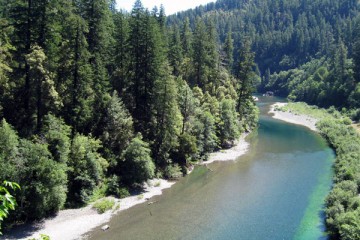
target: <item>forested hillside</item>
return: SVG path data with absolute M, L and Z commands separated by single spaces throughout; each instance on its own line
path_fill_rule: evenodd
M 232 60 L 232 44 L 226 48 L 219 47 L 215 23 L 198 19 L 193 30 L 185 19 L 180 29 L 167 26 L 164 8 L 145 9 L 139 0 L 135 2 L 133 10 L 129 13 L 116 11 L 114 0 L 55 0 L 51 1 L 35 0 L 0 0 L 0 170 L 0 179 L 19 183 L 21 190 L 13 192 L 18 203 L 15 210 L 7 220 L 8 224 L 40 219 L 50 215 L 65 207 L 79 207 L 97 197 L 110 194 L 122 197 L 148 179 L 155 177 L 173 178 L 180 175 L 194 162 L 207 159 L 209 153 L 222 147 L 230 147 L 242 132 L 251 130 L 257 123 L 257 111 L 251 95 L 256 77 L 254 70 L 254 55 L 250 50 L 250 44 L 244 45 L 233 70 L 234 76 L 229 71 L 229 64 Z M 224 48 L 228 53 L 226 58 L 220 57 Z
M 328 108 L 328 112 L 338 118 L 342 116 L 336 109 L 356 121 L 360 121 L 360 19 L 359 12 L 360 8 L 358 0 L 219 0 L 192 10 L 185 11 L 169 17 L 169 24 L 175 28 L 182 26 L 182 21 L 187 21 L 192 28 L 196 28 L 196 22 L 201 21 L 215 24 L 218 34 L 217 38 L 222 47 L 221 57 L 228 59 L 227 64 L 229 70 L 236 70 L 229 53 L 234 52 L 235 63 L 244 45 L 250 44 L 252 49 L 255 53 L 256 71 L 262 80 L 258 84 L 258 92 L 272 91 L 276 94 L 295 101 L 304 101 L 310 104 Z M 334 186 L 326 201 L 326 220 L 328 232 L 336 239 L 360 239 L 359 203 L 360 184 L 358 170 L 360 165 L 358 141 L 359 137 L 354 129 L 349 126 L 352 122 L 349 118 L 345 125 L 334 121 L 323 121 L 318 126 L 323 134 L 335 149 L 338 155 L 335 166 Z
M 222 45 L 227 47 L 230 37 L 234 43 L 234 52 L 237 53 L 247 38 L 251 43 L 252 49 L 256 55 L 255 61 L 258 67 L 258 72 L 261 77 L 262 81 L 259 85 L 259 91 L 273 90 L 277 95 L 288 96 L 293 100 L 299 100 L 326 107 L 330 106 L 343 107 L 355 109 L 353 113 L 354 117 L 360 118 L 360 111 L 355 112 L 360 106 L 360 66 L 360 47 L 359 36 L 360 30 L 359 5 L 357 0 L 256 0 L 252 1 L 244 0 L 220 0 L 215 2 L 169 17 L 169 23 L 176 26 L 181 25 L 181 21 L 188 18 L 191 26 L 194 26 L 197 18 L 216 23 L 216 27 L 219 34 L 218 38 Z M 235 61 L 238 55 L 234 55 Z

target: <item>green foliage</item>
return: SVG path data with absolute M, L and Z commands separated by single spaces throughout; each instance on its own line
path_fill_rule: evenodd
M 9 210 L 15 210 L 16 204 L 17 206 L 16 200 L 9 190 L 20 190 L 20 186 L 16 183 L 5 181 L 0 185 L 0 235 L 2 234 L 1 229 L 2 222 L 3 222 L 5 218 L 7 218 L 9 214 Z
M 115 90 L 112 97 L 108 104 L 105 121 L 105 125 L 102 139 L 105 146 L 109 148 L 113 154 L 117 155 L 121 155 L 121 154 L 125 149 L 128 146 L 129 142 L 133 135 L 133 120 L 130 114 L 119 97 Z
M 28 239 L 31 240 L 50 240 L 50 237 L 49 236 L 44 234 L 40 234 L 40 237 L 35 239 L 36 238 Z
M 50 111 L 59 108 L 62 104 L 59 95 L 55 88 L 55 85 L 52 74 L 50 72 L 46 67 L 45 63 L 47 58 L 43 49 L 36 45 L 31 48 L 31 52 L 25 56 L 27 64 L 29 65 L 30 71 L 30 84 L 31 88 L 27 90 L 32 97 L 29 100 L 29 110 L 33 109 L 36 114 L 36 126 L 39 131 L 42 126 L 43 117 Z M 29 121 L 31 121 L 33 117 L 29 116 Z
M 130 196 L 130 194 L 127 188 L 123 187 L 119 187 L 121 188 L 117 189 L 117 193 L 116 191 L 118 197 L 121 198 L 125 198 Z
M 54 115 L 49 114 L 44 117 L 44 123 L 42 128 L 41 133 L 48 145 L 48 148 L 55 160 L 60 163 L 67 164 L 69 157 L 70 152 L 70 148 L 71 142 L 70 144 L 71 127 L 65 124 L 63 120 L 55 117 Z
M 216 131 L 215 120 L 212 114 L 208 111 L 204 112 L 199 109 L 198 108 L 198 112 L 196 114 L 196 119 L 194 123 L 194 129 L 195 137 L 196 135 L 198 141 L 197 146 L 198 144 L 199 153 L 206 158 L 208 157 L 208 154 L 218 148 L 218 138 L 216 135 Z
M 64 206 L 67 190 L 66 186 L 67 178 L 65 165 L 57 162 L 53 159 L 50 152 L 48 151 L 47 146 L 39 143 L 33 143 L 27 140 L 21 140 L 19 147 L 19 158 L 23 160 L 24 166 L 19 172 L 20 178 L 19 184 L 22 185 L 22 190 L 19 197 L 19 213 L 25 213 L 27 218 L 32 219 L 40 219 L 51 214 L 55 213 Z
M 219 28 L 217 19 L 199 17 L 195 25 L 192 21 L 197 18 L 188 18 L 176 26 L 168 27 L 164 8 L 150 12 L 137 0 L 131 13 L 116 11 L 113 0 L 70 1 L 66 0 L 43 1 L 39 0 L 0 0 L 0 169 L 0 178 L 19 183 L 23 188 L 14 194 L 20 205 L 3 224 L 36 220 L 49 216 L 64 207 L 77 207 L 103 197 L 108 194 L 123 197 L 130 195 L 128 189 L 138 186 L 155 175 L 176 178 L 180 177 L 186 166 L 203 158 L 225 142 L 232 141 L 239 135 L 241 128 L 248 130 L 256 119 L 255 110 L 250 98 L 250 89 L 245 95 L 239 92 L 240 83 L 231 75 L 232 54 L 238 47 L 236 41 L 238 34 L 230 31 L 233 27 Z M 241 122 L 234 107 L 234 101 L 244 103 Z M 226 45 L 224 43 L 224 29 L 228 29 Z
M 174 165 L 171 164 L 167 166 L 164 171 L 164 176 L 168 179 L 177 179 L 181 177 L 183 175 L 180 167 L 178 164 L 174 164 Z
M 19 179 L 15 177 L 18 176 L 17 171 L 20 170 L 15 167 L 19 164 L 22 165 L 21 161 L 19 161 L 18 155 L 18 151 L 19 139 L 17 134 L 9 124 L 4 119 L 1 121 L 0 132 L 0 170 L 1 168 L 0 175 L 0 179 L 9 179 L 12 181 L 19 181 Z
M 69 168 L 69 195 L 68 200 L 69 204 L 82 204 L 88 201 L 88 200 L 96 186 L 102 181 L 105 172 L 108 165 L 107 161 L 99 154 L 98 150 L 101 146 L 101 142 L 93 138 L 81 135 L 76 135 L 73 140 L 71 148 L 70 159 L 68 164 Z
M 93 208 L 95 208 L 99 214 L 105 213 L 107 210 L 111 210 L 115 204 L 115 203 L 114 199 L 110 199 L 107 198 L 100 200 L 96 202 L 93 204 Z
M 142 140 L 142 136 L 139 134 L 134 138 L 133 138 L 129 145 L 123 154 L 124 164 L 124 168 L 127 170 L 124 174 L 124 181 L 128 184 L 136 184 L 134 183 L 140 184 L 149 179 L 154 177 L 155 170 L 155 166 L 152 160 L 151 155 L 151 151 L 149 148 L 149 144 Z
M 220 121 L 218 125 L 219 130 L 220 134 L 220 138 L 219 138 L 221 145 L 225 147 L 227 146 L 231 146 L 235 140 L 237 140 L 240 135 L 238 119 L 236 114 L 235 107 L 235 103 L 233 100 L 225 99 L 221 101 L 220 114 Z

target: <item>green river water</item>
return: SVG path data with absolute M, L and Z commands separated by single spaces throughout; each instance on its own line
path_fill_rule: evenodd
M 324 200 L 331 187 L 332 165 L 335 157 L 333 152 L 319 135 L 303 127 L 272 119 L 267 113 L 270 104 L 279 99 L 272 97 L 260 97 L 259 105 L 261 112 L 259 128 L 246 139 L 251 143 L 249 151 L 235 161 L 225 162 L 216 162 L 209 165 L 213 172 L 204 167 L 196 167 L 192 173 L 179 181 L 170 189 L 165 190 L 162 196 L 155 197 L 150 201 L 158 201 L 150 206 L 145 203 L 124 211 L 111 219 L 109 230 L 104 232 L 98 229 L 88 234 L 90 239 L 154 240 L 187 239 L 232 239 L 257 240 L 272 239 L 276 240 L 289 239 L 302 239 L 306 240 L 327 239 L 324 233 L 323 214 L 322 210 Z

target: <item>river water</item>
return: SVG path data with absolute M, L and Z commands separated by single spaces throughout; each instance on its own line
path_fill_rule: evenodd
M 114 217 L 109 224 L 111 228 L 107 231 L 96 230 L 90 233 L 90 239 L 132 239 L 137 240 L 204 239 L 232 239 L 257 240 L 272 239 L 276 240 L 287 239 L 302 239 L 306 240 L 327 239 L 324 233 L 323 216 L 323 202 L 331 186 L 332 166 L 335 157 L 333 152 L 319 135 L 304 127 L 286 123 L 272 118 L 267 114 L 270 104 L 279 99 L 272 97 L 261 97 L 258 105 L 261 111 L 259 129 L 248 137 L 251 146 L 247 154 L 234 161 L 228 162 L 216 162 L 209 165 L 210 170 L 204 167 L 196 167 L 194 171 L 174 185 L 171 189 L 165 190 L 164 195 L 151 199 L 157 203 L 151 205 L 143 204 L 124 211 Z

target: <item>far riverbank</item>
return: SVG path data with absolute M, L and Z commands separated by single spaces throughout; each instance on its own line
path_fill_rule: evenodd
M 302 114 L 296 114 L 289 111 L 284 111 L 278 110 L 281 108 L 287 105 L 287 103 L 282 103 L 278 102 L 270 106 L 270 110 L 269 113 L 273 114 L 273 118 L 277 119 L 291 123 L 299 125 L 302 125 L 314 131 L 318 132 L 318 129 L 316 128 L 316 124 L 318 120 L 309 116 Z

